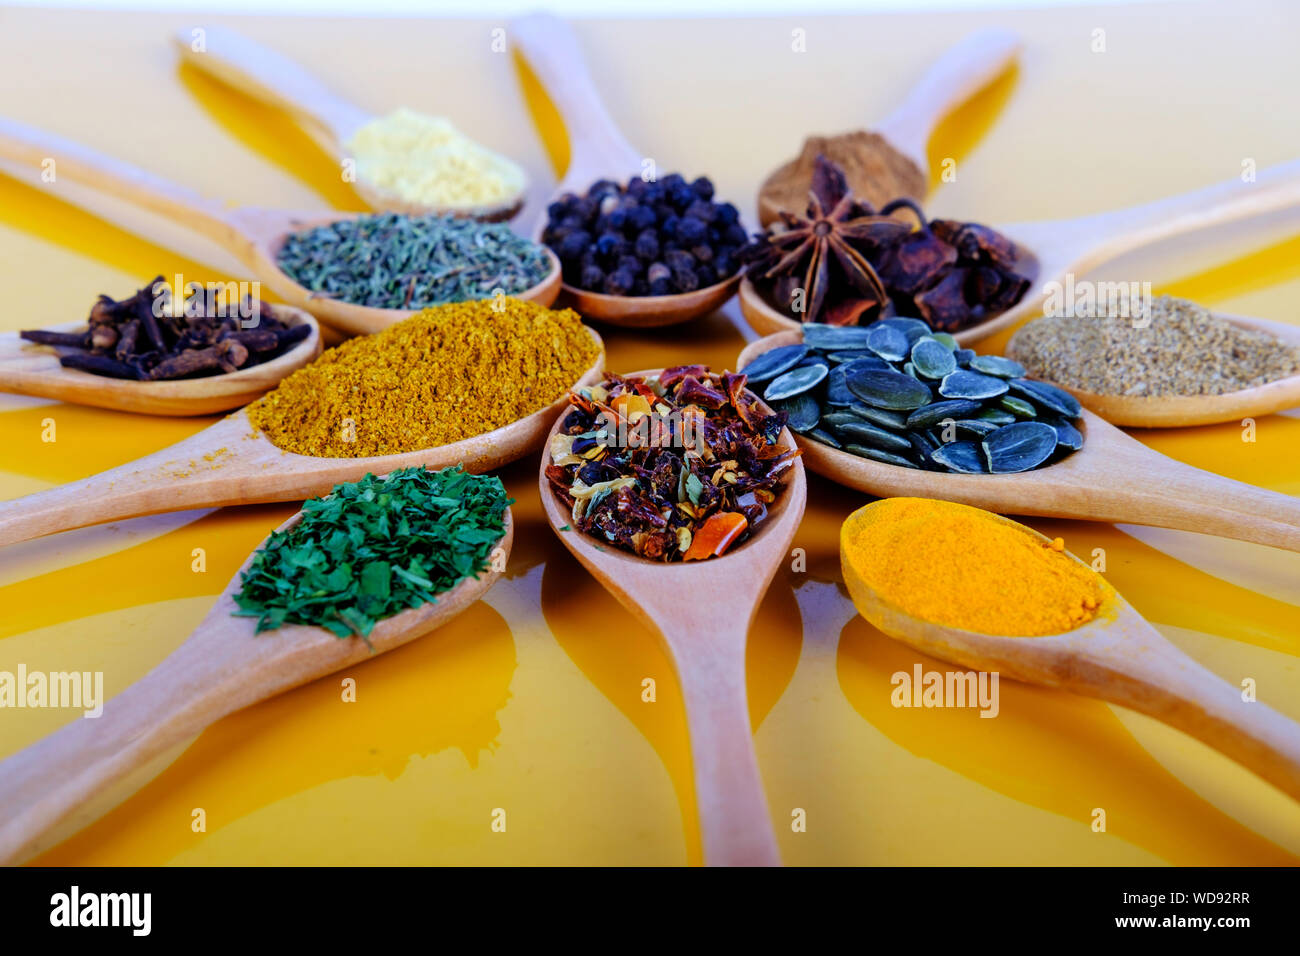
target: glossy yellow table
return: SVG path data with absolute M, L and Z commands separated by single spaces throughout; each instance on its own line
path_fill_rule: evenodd
M 531 460 L 504 471 L 520 520 L 509 578 L 452 625 L 412 645 L 219 722 L 115 810 L 38 859 L 51 864 L 682 863 L 699 861 L 683 711 L 669 665 L 654 639 L 583 573 L 544 524 Z M 1000 21 L 1024 32 L 1022 64 L 948 121 L 932 141 L 932 166 L 955 158 L 956 182 L 936 183 L 933 212 L 994 223 L 1078 215 L 1189 189 L 1300 155 L 1300 131 L 1283 108 L 1300 75 L 1291 45 L 1300 21 L 1292 4 L 1239 2 L 1002 14 L 579 23 L 579 33 L 612 114 L 661 169 L 710 174 L 751 223 L 756 184 L 809 133 L 851 128 L 881 117 L 935 55 L 973 26 Z M 894 709 L 891 674 L 943 666 L 885 638 L 855 615 L 839 581 L 836 528 L 863 497 L 814 478 L 791 566 L 778 575 L 750 638 L 749 677 L 757 747 L 781 849 L 788 864 L 1295 864 L 1300 856 L 1300 806 L 1203 746 L 1148 719 L 1104 704 L 1004 681 L 996 720 L 965 710 Z M 287 120 L 176 64 L 167 36 L 190 21 L 177 16 L 0 10 L 0 84 L 12 118 L 43 126 L 240 204 L 359 208 L 328 158 Z M 0 670 L 103 670 L 110 695 L 141 676 L 186 637 L 250 549 L 296 506 L 287 504 L 157 516 L 0 550 Z M 1300 719 L 1300 556 L 1178 532 L 1030 519 L 1082 555 L 1104 547 L 1109 579 L 1176 644 L 1235 684 L 1253 677 L 1262 701 Z M 221 18 L 315 69 L 359 104 L 379 111 L 400 104 L 451 116 L 474 137 L 523 161 L 543 189 L 553 173 L 508 57 L 491 51 L 493 22 Z M 244 278 L 237 264 L 202 240 L 59 181 L 45 183 L 0 173 L 0 326 L 12 329 L 80 318 L 100 291 L 121 297 L 159 273 L 193 279 Z M 1300 314 L 1300 214 L 1115 262 L 1103 277 L 1144 280 L 1227 310 L 1295 322 Z M 110 467 L 189 435 L 208 421 L 153 419 L 0 396 L 0 496 L 14 497 Z M 1137 436 L 1172 457 L 1286 493 L 1300 494 L 1300 422 L 1293 413 L 1259 420 L 1253 444 L 1235 424 Z M 696 360 L 728 366 L 746 340 L 734 305 L 696 324 L 640 334 L 605 331 L 614 370 Z M 0 758 L 75 718 L 69 710 L 0 710 Z M 562 163 L 566 146 L 534 97 L 549 151 Z M 341 678 L 356 679 L 356 702 L 343 702 Z M 657 701 L 642 702 L 643 678 L 657 680 Z M 791 50 L 793 29 L 805 30 L 805 54 Z M 56 442 L 41 441 L 46 418 L 56 420 Z

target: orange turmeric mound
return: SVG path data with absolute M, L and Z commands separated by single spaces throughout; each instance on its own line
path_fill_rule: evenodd
M 1023 526 L 989 512 L 961 504 L 918 498 L 889 498 L 868 505 L 851 514 L 841 529 L 841 555 L 844 574 L 856 601 L 863 585 L 882 600 L 915 618 L 978 633 L 1007 636 L 1042 636 L 1069 631 L 1095 618 L 1107 592 L 1101 577 L 1050 542 L 1045 542 Z

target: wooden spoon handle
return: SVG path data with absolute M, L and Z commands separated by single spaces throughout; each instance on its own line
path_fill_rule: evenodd
M 876 126 L 876 131 L 907 156 L 924 172 L 928 169 L 927 144 L 934 129 L 943 117 L 1002 73 L 1015 59 L 1022 45 L 1020 38 L 1013 32 L 997 27 L 974 32 L 951 47 L 930 67 L 897 108 Z
M 626 177 L 640 169 L 642 157 L 625 139 L 604 106 L 586 67 L 580 46 L 571 28 L 563 21 L 551 15 L 538 13 L 512 20 L 509 30 L 510 38 L 544 87 L 563 121 L 568 136 L 570 151 L 568 170 L 564 175 L 565 182 L 577 187 L 603 177 Z
M 232 251 L 240 247 L 238 234 L 221 202 L 204 197 L 198 192 L 67 139 L 5 118 L 0 118 L 0 157 L 32 166 L 53 184 L 65 177 L 182 223 L 208 236 Z
M 1151 716 L 1185 732 L 1237 761 L 1296 799 L 1300 799 L 1300 725 L 1261 703 L 1243 700 L 1243 690 L 1212 673 L 1165 640 L 1134 612 L 1080 644 L 1080 653 L 1088 665 L 1074 670 L 1074 688 Z
M 258 44 L 237 32 L 223 27 L 206 27 L 198 36 L 194 30 L 181 30 L 175 36 L 177 47 L 187 62 L 217 79 L 261 101 L 288 112 L 301 122 L 318 127 L 326 133 L 337 153 L 359 128 L 372 118 L 369 114 L 334 93 L 314 76 L 295 62 Z
M 696 799 L 706 865 L 715 866 L 773 866 L 781 864 L 755 753 L 745 686 L 745 634 L 743 629 L 723 630 L 699 628 L 677 636 L 664 632 L 677 664 L 689 728 Z
M 235 461 L 226 461 L 253 430 L 245 415 L 239 412 L 184 441 L 153 454 L 81 480 L 0 503 L 0 546 L 67 530 L 139 515 L 237 503 L 244 491 L 254 496 L 247 500 L 275 500 L 257 497 L 258 476 Z
M 1094 263 L 1108 260 L 1125 252 L 1186 233 L 1198 231 L 1300 205 L 1300 159 L 1271 167 L 1258 174 L 1254 181 L 1247 182 L 1238 177 L 1195 191 L 1124 209 L 1054 224 L 1054 231 L 1091 246 Z

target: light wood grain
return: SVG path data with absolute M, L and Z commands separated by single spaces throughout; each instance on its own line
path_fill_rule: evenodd
M 268 362 L 227 374 L 171 381 L 136 381 L 112 378 L 62 366 L 58 361 L 59 349 L 23 341 L 16 333 L 0 333 L 0 391 L 60 400 L 72 403 L 152 415 L 193 416 L 222 412 L 248 404 L 276 386 L 285 376 L 308 364 L 321 354 L 320 332 L 314 317 L 302 310 L 280 307 L 276 316 L 289 325 L 309 324 L 312 329 L 308 336 L 284 354 Z M 49 331 L 74 332 L 86 329 L 85 321 L 49 326 Z
M 1300 552 L 1300 500 L 1206 472 L 1162 456 L 1085 409 L 1079 428 L 1085 439 L 1083 448 L 1056 464 L 1023 473 L 1002 475 L 965 475 L 911 469 L 861 458 L 797 434 L 795 438 L 808 468 L 845 486 L 881 497 L 912 496 L 950 500 L 998 512 L 1137 524 L 1193 531 Z M 738 356 L 737 367 L 742 368 L 765 350 L 802 341 L 801 332 L 783 332 L 753 342 Z
M 885 170 L 910 166 L 914 174 L 899 177 L 891 183 L 878 183 L 880 194 L 924 200 L 929 183 L 928 141 L 939 121 L 1002 73 L 1015 59 L 1022 45 L 1016 33 L 998 28 L 988 28 L 974 32 L 948 49 L 925 73 L 894 111 L 877 125 L 876 132 L 887 142 L 883 148 L 893 153 L 881 165 Z M 791 160 L 769 175 L 759 189 L 758 206 L 759 221 L 765 227 L 777 220 L 779 207 L 769 192 L 772 184 L 785 178 L 796 161 Z
M 929 655 L 967 667 L 1098 698 L 1144 713 L 1187 733 L 1232 758 L 1294 798 L 1300 799 L 1300 726 L 1263 704 L 1243 701 L 1241 689 L 1216 676 L 1169 643 L 1110 586 L 1098 618 L 1069 632 L 1041 637 L 1009 637 L 976 633 L 918 619 L 884 599 L 854 569 L 842 545 L 851 538 L 871 546 L 859 523 L 869 505 L 850 516 L 841 531 L 843 577 L 858 611 L 879 630 Z M 1041 541 L 1048 539 L 1016 522 L 1000 519 Z
M 370 334 L 414 314 L 411 310 L 383 309 L 354 305 L 320 296 L 296 282 L 277 265 L 277 255 L 288 234 L 357 217 L 357 213 L 298 212 L 250 207 L 234 208 L 72 141 L 0 117 L 0 156 L 39 171 L 44 158 L 55 158 L 57 174 L 165 217 L 214 240 L 248 267 L 257 278 L 291 306 L 309 312 L 324 324 L 348 334 Z M 542 281 L 514 297 L 549 307 L 559 294 L 561 281 L 559 261 L 547 250 L 552 269 Z
M 655 563 L 604 545 L 574 529 L 571 514 L 555 494 L 546 475 L 550 451 L 543 451 L 538 486 L 546 516 L 563 544 L 620 603 L 659 635 L 679 677 L 688 721 L 697 806 L 706 865 L 776 865 L 781 863 L 753 746 L 746 691 L 745 651 L 749 627 L 780 564 L 786 559 L 806 505 L 806 480 L 801 460 L 795 459 L 767 518 L 750 539 L 720 557 L 692 563 Z M 559 432 L 567 412 L 558 416 L 547 438 Z M 791 433 L 784 429 L 778 442 L 792 448 Z M 653 376 L 660 369 L 628 374 Z
M 1053 283 L 1064 287 L 1067 273 L 1078 279 L 1096 267 L 1120 255 L 1188 233 L 1204 231 L 1230 223 L 1300 206 L 1300 159 L 1263 170 L 1251 184 L 1235 179 L 1147 204 L 1075 219 L 1033 222 L 993 227 L 1017 244 L 1021 254 L 1017 270 L 1033 281 L 1018 304 L 997 316 L 952 334 L 967 347 L 996 333 L 1042 315 Z M 759 335 L 798 330 L 800 324 L 774 310 L 747 279 L 740 286 L 741 312 Z
M 1215 395 L 1193 396 L 1132 396 L 1099 394 L 1056 382 L 1058 386 L 1071 393 L 1087 408 L 1114 425 L 1137 427 L 1182 427 L 1241 420 L 1248 417 L 1257 417 L 1300 406 L 1300 373 L 1258 386 Z M 1300 346 L 1300 327 L 1253 317 L 1214 313 L 1218 318 L 1242 327 L 1268 333 L 1291 345 Z M 1017 340 L 1028 324 L 1012 337 L 1007 348 L 1008 357 L 1017 358 Z M 1080 322 L 1090 321 L 1081 317 Z
M 543 86 L 563 121 L 570 147 L 569 165 L 553 194 L 557 198 L 567 193 L 582 195 L 600 178 L 625 183 L 628 178 L 642 174 L 643 157 L 627 141 L 604 106 L 589 73 L 576 36 L 565 22 L 548 14 L 537 13 L 511 21 L 508 33 L 513 43 Z M 694 292 L 662 296 L 615 296 L 580 289 L 565 283 L 562 290 L 583 316 L 611 325 L 634 328 L 658 327 L 686 322 L 719 309 L 736 292 L 739 274 Z M 539 242 L 547 222 L 546 207 L 542 205 L 525 233 Z
M 486 473 L 541 448 L 555 415 L 566 402 L 563 398 L 505 427 L 439 447 L 400 454 L 361 458 L 329 458 L 304 456 L 280 450 L 252 425 L 245 408 L 183 441 L 148 456 L 79 481 L 0 503 L 0 546 L 76 528 L 143 515 L 199 508 L 294 500 L 326 494 L 335 484 L 418 465 L 437 469 L 459 464 L 472 473 Z M 598 335 L 591 333 L 602 351 L 574 387 L 597 382 L 603 375 L 604 351 Z
M 405 611 L 376 624 L 366 643 L 356 637 L 341 639 L 321 628 L 295 625 L 255 635 L 255 618 L 233 617 L 242 573 L 252 562 L 251 554 L 194 633 L 151 672 L 106 703 L 100 718 L 78 718 L 53 734 L 0 763 L 0 864 L 18 863 L 40 852 L 75 814 L 78 826 L 91 822 L 82 811 L 98 793 L 113 786 L 226 715 L 399 646 L 440 627 L 481 597 L 501 575 L 513 543 L 513 518 L 508 510 L 496 561 L 481 577 L 467 578 L 429 604 Z M 301 520 L 301 511 L 278 529 L 285 530 Z
M 341 162 L 350 157 L 345 144 L 373 116 L 341 97 L 297 63 L 231 29 L 218 26 L 202 27 L 202 41 L 194 35 L 194 29 L 182 29 L 173 35 L 175 47 L 187 63 L 247 95 L 289 113 L 325 151 Z M 516 195 L 499 202 L 467 205 L 432 205 L 412 203 L 359 177 L 353 184 L 359 195 L 373 208 L 416 215 L 447 214 L 487 221 L 508 220 L 521 210 L 526 183 Z

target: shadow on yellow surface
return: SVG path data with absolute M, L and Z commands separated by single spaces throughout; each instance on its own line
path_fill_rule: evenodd
M 885 636 L 861 617 L 855 617 L 841 633 L 837 667 L 841 688 L 855 709 L 878 730 L 915 755 L 932 760 L 1005 795 L 1091 826 L 1093 808 L 1105 809 L 1107 832 L 1151 851 L 1177 865 L 1224 866 L 1250 864 L 1295 866 L 1300 860 L 1224 814 L 1182 784 L 1139 745 L 1104 703 L 1004 679 L 999 684 L 1000 710 L 996 718 L 984 719 L 974 708 L 894 708 L 891 703 L 891 675 L 900 671 L 911 674 L 917 662 L 926 670 L 949 670 L 954 666 L 922 654 Z
M 500 730 L 497 714 L 506 705 L 517 660 L 512 635 L 501 616 L 480 601 L 435 632 L 371 660 L 226 717 L 204 732 L 175 762 L 125 804 L 33 861 L 35 865 L 161 865 L 205 838 L 185 824 L 195 806 L 204 808 L 209 832 L 286 797 L 346 777 L 380 775 L 395 781 L 412 760 L 452 748 L 460 750 L 471 768 L 477 767 L 481 753 L 492 748 Z M 354 677 L 358 688 L 356 703 L 341 702 L 341 680 Z M 250 765 L 262 768 L 256 776 L 241 771 Z M 416 831 L 424 821 L 411 820 L 411 829 Z M 377 848 L 375 862 L 381 862 L 383 848 Z

